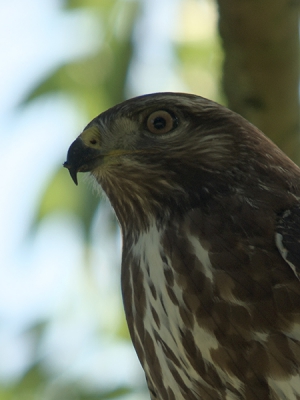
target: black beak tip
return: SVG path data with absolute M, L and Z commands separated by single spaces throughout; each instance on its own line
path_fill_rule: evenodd
M 63 163 L 63 167 L 67 168 L 69 171 L 71 177 L 75 184 L 76 185 L 78 185 L 77 174 L 77 172 L 75 168 L 72 168 L 72 167 L 67 161 Z

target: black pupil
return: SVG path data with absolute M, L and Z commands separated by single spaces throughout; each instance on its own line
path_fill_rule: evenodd
M 167 123 L 165 119 L 166 118 L 160 117 L 156 117 L 153 122 L 153 125 L 156 130 L 159 130 L 164 129 Z

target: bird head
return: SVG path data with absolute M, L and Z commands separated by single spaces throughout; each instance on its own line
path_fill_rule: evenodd
M 177 93 L 157 93 L 130 99 L 104 112 L 92 120 L 70 147 L 64 166 L 69 169 L 72 178 L 77 185 L 77 172 L 90 172 L 106 193 L 121 221 L 129 214 L 149 215 L 154 213 L 163 215 L 170 214 L 171 210 L 196 207 L 200 204 L 205 205 L 206 199 L 234 190 L 235 184 L 245 185 L 245 171 L 249 173 L 254 167 L 253 160 L 257 158 L 257 148 L 267 143 L 274 153 L 274 147 L 258 130 L 240 116 L 214 102 L 196 95 Z
M 156 156 L 160 155 L 162 163 L 164 158 L 176 159 L 181 165 L 184 160 L 182 158 L 187 149 L 206 156 L 197 159 L 197 164 L 213 168 L 224 164 L 232 152 L 232 141 L 233 137 L 223 130 L 225 119 L 228 125 L 230 112 L 216 103 L 195 95 L 176 93 L 158 93 L 137 97 L 124 102 L 104 112 L 92 120 L 70 147 L 67 162 L 63 165 L 68 168 L 73 179 L 77 185 L 77 172 L 100 171 L 108 165 L 120 165 L 135 160 L 144 163 L 148 162 L 152 165 L 157 162 Z M 193 154 L 187 154 L 188 158 L 193 162 Z

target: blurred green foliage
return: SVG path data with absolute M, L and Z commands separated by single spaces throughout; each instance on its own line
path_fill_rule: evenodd
M 75 186 L 68 173 L 64 168 L 60 167 L 54 175 L 47 186 L 45 191 L 42 196 L 39 207 L 36 213 L 35 225 L 46 216 L 58 211 L 71 213 L 79 218 L 82 224 L 87 240 L 89 235 L 92 221 L 100 198 L 93 193 L 91 193 L 90 187 L 85 180 L 80 181 L 80 186 Z M 63 193 L 67 193 L 67 195 L 62 195 Z
M 70 96 L 78 109 L 86 116 L 86 121 L 91 120 L 100 112 L 124 100 L 124 90 L 127 73 L 132 53 L 132 33 L 140 5 L 138 1 L 120 1 L 116 0 L 102 1 L 81 1 L 66 1 L 64 7 L 68 10 L 75 8 L 86 8 L 99 20 L 100 31 L 104 34 L 99 40 L 99 45 L 93 54 L 58 67 L 55 71 L 36 87 L 30 93 L 23 101 L 23 106 L 39 97 L 55 93 L 61 93 Z M 84 181 L 76 188 L 65 170 L 59 168 L 49 184 L 41 200 L 40 208 L 37 212 L 37 221 L 49 214 L 58 211 L 67 211 L 72 212 L 82 221 L 86 234 L 88 235 L 92 219 L 100 199 L 90 194 Z M 68 193 L 68 197 L 62 196 L 63 192 Z

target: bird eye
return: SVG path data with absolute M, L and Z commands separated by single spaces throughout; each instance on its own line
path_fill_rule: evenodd
M 150 132 L 156 134 L 162 134 L 167 133 L 173 129 L 175 125 L 176 120 L 169 112 L 162 110 L 161 110 L 153 112 L 148 118 L 147 121 L 147 127 Z

